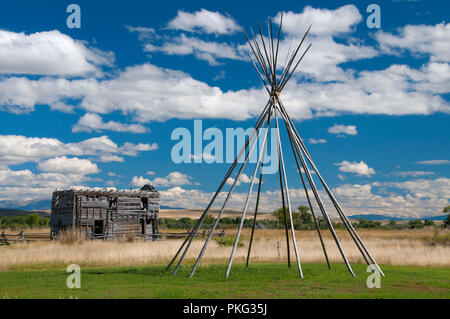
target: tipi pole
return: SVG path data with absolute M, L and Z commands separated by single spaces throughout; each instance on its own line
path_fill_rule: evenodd
M 276 69 L 275 54 L 274 41 L 273 32 L 273 28 L 272 19 L 269 19 L 270 25 L 270 35 L 271 53 L 272 63 L 274 72 L 273 76 L 275 77 L 273 79 L 277 78 L 276 77 Z M 275 84 L 275 81 L 272 82 Z M 269 22 L 268 25 L 269 27 Z
M 246 165 L 248 161 L 249 157 L 253 150 L 254 145 L 255 147 L 260 132 L 258 131 L 256 136 L 245 159 L 244 163 L 242 163 L 241 167 L 225 200 L 223 205 L 213 226 L 205 242 L 195 263 L 192 271 L 190 275 L 191 278 L 194 274 L 210 240 L 220 220 L 222 214 L 230 197 L 233 192 L 236 185 L 240 177 L 242 172 Z M 270 123 L 270 120 L 272 111 L 272 107 L 273 106 L 269 105 L 268 118 L 267 122 Z
M 287 250 L 288 267 L 292 266 L 291 265 L 290 260 L 290 254 L 289 235 L 288 224 L 286 212 L 285 198 L 285 194 L 283 185 L 283 181 L 281 165 L 281 158 L 282 157 L 278 156 L 279 172 L 280 185 L 280 189 L 282 200 L 283 215 L 284 219 L 285 233 L 286 238 Z M 278 150 L 277 148 L 277 153 L 279 153 Z
M 271 65 L 270 62 L 269 54 L 268 54 L 264 39 L 264 37 L 263 37 L 260 23 L 258 23 L 259 30 L 261 39 L 261 41 L 263 45 L 264 50 L 268 65 L 271 77 L 269 78 L 272 79 L 273 77 L 273 75 L 274 73 Z M 272 83 L 272 81 L 269 82 Z
M 278 108 L 276 108 L 275 111 L 275 115 L 277 135 L 277 142 L 280 154 L 281 164 L 281 165 L 283 172 L 284 181 L 286 192 L 286 198 L 289 212 L 290 222 L 292 237 L 293 245 L 297 261 L 298 268 L 300 277 L 303 278 L 303 275 L 299 256 L 298 252 L 296 239 L 295 234 L 291 203 L 290 198 L 285 168 L 281 143 L 280 138 L 278 123 L 278 115 L 277 117 Z
M 205 218 L 210 208 L 225 184 L 229 177 L 232 173 L 242 155 L 247 148 L 255 133 L 258 135 L 259 133 L 259 129 L 261 126 L 265 117 L 267 116 L 269 108 L 270 103 L 267 103 L 265 107 L 253 129 L 248 139 L 225 176 L 215 194 L 210 202 L 202 214 L 197 223 L 193 228 L 190 233 L 186 238 L 171 261 L 166 268 L 167 271 L 176 259 L 183 248 L 188 241 L 188 244 L 181 257 L 173 274 L 175 274 L 182 261 L 190 246 L 192 241 L 194 238 Z
M 337 202 L 332 196 L 332 195 L 327 188 L 327 185 L 324 185 L 325 188 L 338 213 L 340 217 L 347 229 L 352 238 L 360 251 L 366 262 L 369 264 L 369 263 L 364 253 L 347 225 L 346 221 L 342 218 L 342 211 L 339 211 L 339 209 L 336 204 L 337 204 Z M 296 132 L 297 135 L 293 138 L 300 138 L 299 142 L 300 144 L 301 149 L 305 152 L 305 155 L 313 167 L 314 170 L 321 180 L 322 184 L 324 184 L 324 180 L 321 178 L 320 174 L 312 161 L 312 160 L 303 142 L 299 136 L 298 132 Z M 289 118 L 289 120 L 292 126 L 293 124 L 292 122 Z M 287 115 L 287 112 L 284 113 Z
M 320 228 L 320 226 L 317 221 L 313 208 L 308 192 L 307 186 L 304 180 L 298 160 L 295 148 L 290 135 L 289 134 L 289 139 L 294 156 L 299 174 L 300 175 L 303 187 L 304 188 L 308 203 L 315 225 L 321 244 L 327 264 L 329 269 L 331 270 L 331 266 L 329 260 L 321 233 Z
M 384 276 L 384 274 L 374 259 L 370 254 L 352 225 L 344 213 L 341 207 L 337 201 L 326 183 L 320 174 L 304 144 L 301 138 L 293 125 L 293 124 L 286 111 L 284 110 L 285 114 L 294 130 L 298 141 L 300 146 L 304 151 L 307 158 L 320 180 L 337 211 L 339 215 L 351 236 L 362 255 L 368 265 L 371 263 L 368 261 L 364 252 L 366 253 L 368 257 L 382 275 Z M 371 265 L 372 271 L 373 269 Z
M 339 216 L 343 222 L 345 226 L 351 237 L 355 243 L 361 254 L 368 265 L 370 265 L 370 263 L 362 248 L 358 242 L 356 237 L 355 237 L 353 232 L 350 229 L 348 225 L 344 219 L 343 220 L 343 215 L 342 213 L 337 206 L 337 202 L 332 197 L 328 191 L 329 190 L 326 190 L 328 195 L 330 198 L 337 211 Z M 314 170 L 318 176 L 316 169 L 314 169 Z M 372 266 L 370 266 L 372 269 L 373 270 Z M 304 149 L 303 146 L 302 149 Z
M 309 45 L 303 53 L 302 55 L 295 66 L 293 70 L 288 77 L 284 82 L 285 83 L 282 83 L 280 88 L 278 89 L 281 91 L 289 80 L 291 76 L 292 76 L 299 64 L 302 60 L 305 55 L 310 48 L 311 46 L 311 44 L 309 44 Z
M 297 47 L 297 48 L 293 53 L 286 68 L 284 69 L 282 74 L 278 83 L 278 87 L 281 87 L 281 85 L 284 81 L 286 77 L 289 73 L 289 71 L 297 55 L 300 48 L 309 32 L 311 28 L 311 25 L 305 33 L 301 41 Z M 281 89 L 277 89 L 280 91 L 281 91 Z
M 271 40 L 270 31 L 270 27 L 269 23 L 267 23 L 268 39 L 268 43 L 267 48 L 268 46 L 269 63 L 272 67 L 272 73 L 273 71 L 273 56 L 271 46 Z
M 258 44 L 256 40 L 256 37 L 252 29 L 250 28 L 251 31 L 253 36 L 252 40 L 254 44 L 254 46 L 253 47 L 248 36 L 244 29 L 243 28 L 243 32 L 250 47 L 252 51 L 255 56 L 255 58 L 262 70 L 268 82 L 271 83 L 270 79 L 271 79 L 267 71 L 267 66 L 266 68 L 265 60 L 262 55 Z M 263 82 L 267 90 L 268 90 L 265 80 L 263 80 L 261 75 L 258 69 L 254 63 L 254 66 L 257 70 L 258 74 L 260 75 Z M 251 59 L 253 63 L 250 52 L 248 52 Z M 270 90 L 268 93 L 270 94 Z
M 267 142 L 264 147 L 263 156 L 261 163 L 260 169 L 259 182 L 257 194 L 256 202 L 253 221 L 251 233 L 246 261 L 246 267 L 248 267 L 253 240 L 256 223 L 256 221 L 259 205 L 261 189 L 263 174 L 264 163 L 267 146 Z
M 246 267 L 248 267 L 250 256 L 251 250 L 254 234 L 259 204 L 261 188 L 262 180 L 262 175 L 263 177 L 262 171 L 264 164 L 264 158 L 261 163 L 260 173 L 258 189 L 257 194 L 255 209 L 253 221 L 252 226 L 251 235 L 250 237 L 248 251 L 246 261 Z
M 269 83 L 271 83 L 272 73 L 270 67 L 271 66 L 267 66 L 266 61 L 263 55 L 262 55 L 260 47 L 257 41 L 257 38 L 251 27 L 250 29 L 253 37 L 252 39 L 254 43 L 254 46 L 255 50 L 254 50 L 252 46 L 252 49 L 255 54 L 255 56 L 259 59 L 259 63 L 264 72 Z M 263 41 L 263 45 L 265 46 L 265 44 Z M 269 67 L 269 73 L 267 70 Z M 256 51 L 258 54 L 255 53 L 256 49 Z M 267 53 L 266 51 L 266 55 L 267 57 Z
M 280 21 L 280 25 L 278 31 L 277 42 L 275 58 L 274 67 L 274 76 L 273 81 L 276 85 L 276 73 L 277 73 L 276 69 L 278 61 L 278 57 L 279 47 L 281 32 L 283 21 L 283 11 L 281 14 Z
M 260 162 L 264 154 L 265 149 L 267 141 L 267 138 L 270 127 L 270 123 L 271 119 L 269 118 L 263 142 L 263 146 L 260 151 L 251 181 L 248 192 L 243 211 L 241 220 L 236 236 L 235 241 L 230 258 L 227 269 L 226 273 L 226 277 L 228 277 L 230 272 L 235 253 L 239 242 L 240 236 L 245 219 L 253 187 L 254 183 L 258 170 Z
M 253 65 L 255 69 L 263 83 L 265 87 L 267 92 L 270 94 L 270 90 L 268 89 L 267 84 L 260 72 L 255 63 L 250 53 L 248 53 L 248 54 Z
M 330 229 L 330 231 L 336 243 L 342 257 L 350 273 L 355 276 L 353 271 L 349 263 L 341 246 L 338 238 L 335 232 L 331 222 L 325 209 L 321 198 L 318 192 L 310 173 L 309 169 L 306 164 L 305 160 L 302 153 L 299 149 L 297 140 L 293 139 L 295 143 L 299 157 L 302 163 L 303 168 L 306 174 L 308 181 L 316 199 L 323 216 L 327 223 Z M 288 124 L 287 120 L 282 112 L 280 113 L 284 119 L 286 127 L 291 137 L 293 136 L 292 128 Z M 280 100 L 278 104 L 282 105 Z

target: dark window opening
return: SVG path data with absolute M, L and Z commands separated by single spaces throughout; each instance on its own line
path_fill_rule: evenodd
M 117 209 L 117 198 L 113 198 L 115 199 L 111 199 L 109 202 L 109 208 L 112 209 Z
M 99 235 L 103 234 L 103 230 L 104 222 L 103 220 L 95 220 L 94 223 L 94 235 Z
M 148 207 L 148 198 L 141 198 L 141 208 L 145 211 L 147 211 Z
M 145 234 L 145 230 L 146 224 L 144 219 L 142 219 L 140 220 L 141 224 L 141 234 L 143 235 Z

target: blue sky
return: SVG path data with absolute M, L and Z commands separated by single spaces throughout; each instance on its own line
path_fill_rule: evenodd
M 262 1 L 243 7 L 239 1 L 213 2 L 209 1 L 148 3 L 141 1 L 76 1 L 81 9 L 81 28 L 68 29 L 66 7 L 72 2 L 58 1 L 10 1 L 1 4 L 0 17 L 0 206 L 20 206 L 32 201 L 50 198 L 55 189 L 78 187 L 97 187 L 136 188 L 147 182 L 154 183 L 161 192 L 162 204 L 167 206 L 198 208 L 206 205 L 228 168 L 228 163 L 176 164 L 171 160 L 171 151 L 176 142 L 171 139 L 171 132 L 178 127 L 193 128 L 194 119 L 203 119 L 203 128 L 214 127 L 221 129 L 253 126 L 268 97 L 247 57 L 247 47 L 240 27 L 250 28 L 284 12 L 285 22 L 281 46 L 282 58 L 312 22 L 311 33 L 307 41 L 313 45 L 281 96 L 319 169 L 349 214 L 372 213 L 414 216 L 438 215 L 450 200 L 449 102 L 450 74 L 450 25 L 447 20 L 450 5 L 441 1 L 378 1 L 381 11 L 381 28 L 368 29 L 366 8 L 373 1 L 361 1 L 345 4 L 333 1 Z M 294 204 L 306 204 L 291 153 L 287 153 L 286 166 Z M 278 184 L 272 175 L 264 179 L 262 206 L 267 211 L 277 206 L 279 201 Z M 242 179 L 230 207 L 241 209 L 249 186 L 248 179 Z M 249 165 L 245 176 L 251 176 L 253 166 Z M 285 138 L 284 149 L 289 146 Z

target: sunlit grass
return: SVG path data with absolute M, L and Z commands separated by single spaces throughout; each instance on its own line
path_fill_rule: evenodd
M 69 245 L 59 241 L 27 243 L 17 243 L 10 246 L 0 246 L 0 270 L 19 269 L 46 269 L 72 263 L 76 263 L 82 266 L 127 266 L 160 265 L 167 264 L 175 253 L 181 244 L 182 240 L 168 240 L 155 242 L 97 241 L 88 241 L 74 245 Z M 414 231 L 360 230 L 359 234 L 373 256 L 379 264 L 392 265 L 406 265 L 444 267 L 450 267 L 450 247 L 439 245 L 433 246 L 429 245 L 423 240 L 424 236 L 431 235 L 433 231 Z M 252 262 L 284 262 L 287 257 L 285 234 L 283 230 L 256 230 L 251 257 Z M 324 257 L 316 231 L 296 231 L 296 235 L 301 262 L 312 263 L 325 263 Z M 211 241 L 202 262 L 206 264 L 226 262 L 230 256 L 231 246 L 223 245 L 218 245 L 215 241 Z M 342 231 L 337 232 L 348 259 L 352 263 L 363 263 L 364 261 L 357 248 L 348 235 Z M 324 232 L 325 243 L 330 260 L 334 263 L 342 263 L 342 258 L 331 236 Z M 235 259 L 235 263 L 243 263 L 246 257 L 249 240 L 249 229 L 243 229 L 242 238 L 243 247 L 238 247 Z M 199 252 L 203 244 L 203 240 L 195 240 L 186 256 L 186 263 L 192 262 Z M 227 230 L 227 236 L 233 236 L 236 230 Z M 291 257 L 295 255 L 291 246 Z
M 204 298 L 208 299 L 219 298 L 446 298 L 450 298 L 450 288 L 448 282 L 450 275 L 450 269 L 412 266 L 382 266 L 387 277 L 381 278 L 381 288 L 368 288 L 366 282 L 369 275 L 366 266 L 360 264 L 352 265 L 357 276 L 353 278 L 342 264 L 333 264 L 330 272 L 325 264 L 303 263 L 304 279 L 300 279 L 296 264 L 289 268 L 284 264 L 273 263 L 271 264 L 251 264 L 247 269 L 243 264 L 234 265 L 229 278 L 225 278 L 226 264 L 210 264 L 201 266 L 193 278 L 188 277 L 192 266 L 183 266 L 176 275 L 172 276 L 170 271 L 165 271 L 164 266 L 81 268 L 81 289 L 69 289 L 66 285 L 67 274 L 64 269 L 38 270 L 0 272 L 0 298 Z

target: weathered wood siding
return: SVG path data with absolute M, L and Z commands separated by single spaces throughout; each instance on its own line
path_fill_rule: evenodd
M 51 226 L 52 230 L 55 235 L 62 231 L 66 230 L 72 226 L 84 232 L 88 238 L 116 238 L 129 236 L 151 238 L 158 232 L 159 193 L 156 191 L 121 191 L 113 192 L 104 190 L 96 191 L 79 191 L 71 190 L 69 191 L 58 191 L 53 194 L 52 205 Z

